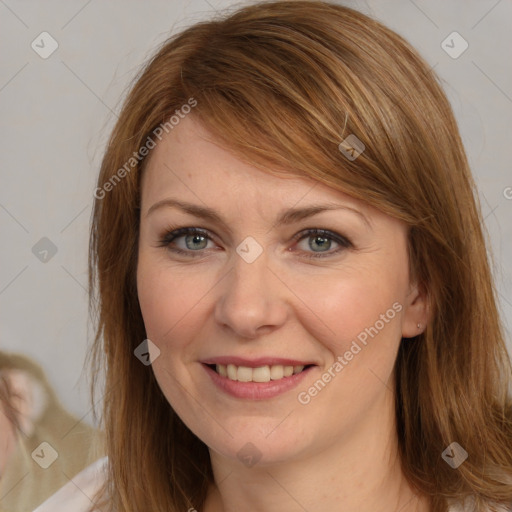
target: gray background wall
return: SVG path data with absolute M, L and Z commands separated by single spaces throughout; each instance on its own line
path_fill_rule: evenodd
M 92 334 L 87 317 L 86 274 L 88 231 L 95 181 L 106 140 L 130 80 L 155 47 L 172 33 L 236 3 L 228 0 L 75 1 L 53 0 L 43 2 L 12 0 L 0 0 L 0 76 L 1 162 L 0 211 L 1 241 L 0 290 L 0 348 L 27 354 L 42 365 L 64 404 L 78 416 L 91 421 L 87 384 L 82 368 Z M 510 348 L 512 319 L 512 187 L 511 157 L 512 73 L 508 58 L 511 43 L 512 0 L 386 0 L 343 2 L 377 18 L 409 40 L 441 76 L 459 122 L 460 129 L 479 188 L 486 225 L 490 235 L 495 259 L 495 274 Z M 48 36 L 37 37 L 45 30 L 59 45 L 48 58 L 41 58 L 55 45 Z M 34 255 L 33 248 L 38 242 L 49 254 Z M 469 46 L 458 58 L 466 43 L 457 36 L 446 37 L 456 30 Z

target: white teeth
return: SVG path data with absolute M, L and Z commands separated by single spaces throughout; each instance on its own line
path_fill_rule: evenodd
M 225 365 L 217 364 L 216 366 L 216 370 L 218 374 L 231 380 L 243 382 L 269 382 L 272 380 L 277 380 L 297 374 L 303 371 L 304 366 L 300 365 L 294 366 L 285 366 L 281 365 L 265 366 L 254 368 L 239 366 L 232 364 Z
M 270 376 L 271 380 L 278 380 L 284 377 L 284 367 L 282 366 L 272 366 L 270 369 Z
M 270 369 L 269 366 L 263 366 L 265 367 L 260 367 L 252 369 L 252 379 L 250 379 L 254 382 L 269 382 L 271 379 Z M 239 368 L 239 373 L 241 369 L 242 368 Z
M 241 382 L 248 382 L 252 381 L 253 371 L 251 368 L 240 366 L 239 368 L 238 366 L 237 376 L 237 380 Z
M 236 366 L 232 364 L 228 364 L 227 367 L 227 377 L 231 380 L 237 380 L 237 368 Z M 220 366 L 222 365 L 218 365 L 216 366 Z
M 296 365 L 298 366 L 294 366 L 293 373 L 294 374 L 301 373 L 304 368 L 304 366 L 302 365 Z

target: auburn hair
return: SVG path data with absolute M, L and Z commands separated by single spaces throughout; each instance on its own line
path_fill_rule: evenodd
M 191 113 L 231 152 L 265 171 L 309 177 L 365 202 L 407 224 L 410 271 L 427 292 L 431 318 L 424 332 L 412 340 L 402 340 L 396 362 L 396 419 L 402 470 L 415 491 L 430 498 L 433 512 L 445 512 L 451 502 L 471 498 L 478 512 L 512 502 L 512 430 L 511 399 L 508 393 L 512 372 L 497 308 L 497 296 L 491 275 L 478 196 L 451 107 L 432 69 L 403 38 L 370 17 L 347 7 L 323 1 L 274 1 L 250 5 L 190 27 L 167 40 L 141 70 L 125 100 L 102 162 L 94 207 L 90 237 L 89 260 L 90 311 L 97 323 L 92 362 L 94 375 L 104 374 L 103 420 L 108 452 L 107 510 L 169 512 L 202 509 L 213 475 L 207 446 L 185 426 L 164 397 L 149 366 L 142 365 L 133 351 L 147 337 L 137 297 L 136 279 L 141 175 L 148 157 L 126 164 L 191 97 L 197 104 Z M 467 460 L 455 470 L 442 459 L 442 452 L 455 440 L 469 453 Z M 366 147 L 357 159 L 348 159 L 338 147 L 348 135 L 355 135 Z

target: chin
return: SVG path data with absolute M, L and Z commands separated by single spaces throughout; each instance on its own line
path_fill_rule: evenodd
M 303 428 L 291 425 L 286 428 L 279 424 L 281 420 L 266 418 L 257 419 L 253 417 L 225 423 L 226 429 L 233 437 L 229 436 L 223 429 L 213 438 L 210 433 L 203 437 L 201 432 L 195 432 L 212 451 L 228 459 L 239 461 L 247 467 L 257 466 L 266 466 L 284 463 L 298 458 L 302 454 L 307 451 L 310 444 L 303 432 Z

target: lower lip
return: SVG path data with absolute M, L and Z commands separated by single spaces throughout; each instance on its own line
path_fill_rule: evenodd
M 314 367 L 310 367 L 297 374 L 277 380 L 262 383 L 254 382 L 242 382 L 231 380 L 218 374 L 215 370 L 204 364 L 202 365 L 216 386 L 228 395 L 238 398 L 257 400 L 269 399 L 284 393 L 296 387 Z

